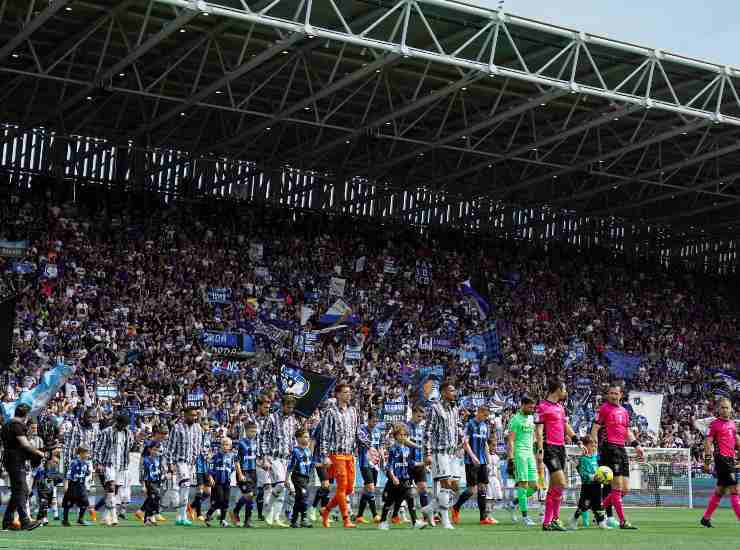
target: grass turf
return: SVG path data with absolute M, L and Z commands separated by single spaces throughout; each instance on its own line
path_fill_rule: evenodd
M 527 528 L 511 522 L 504 510 L 497 513 L 500 524 L 495 526 L 479 526 L 476 511 L 464 512 L 460 525 L 453 531 L 446 531 L 439 528 L 416 531 L 406 525 L 392 526 L 389 532 L 380 531 L 374 525 L 362 526 L 355 530 L 345 530 L 340 527 L 324 529 L 317 523 L 315 529 L 270 529 L 258 521 L 256 529 L 206 527 L 199 524 L 192 527 L 174 527 L 172 519 L 159 527 L 146 527 L 134 520 L 124 521 L 117 529 L 100 526 L 62 528 L 57 522 L 29 533 L 0 532 L 0 548 L 34 550 L 232 550 L 253 548 L 319 550 L 342 548 L 377 550 L 392 547 L 408 550 L 459 550 L 492 548 L 524 550 L 545 548 L 554 550 L 603 548 L 638 550 L 736 548 L 740 530 L 740 525 L 731 510 L 721 508 L 714 517 L 715 528 L 710 530 L 698 525 L 702 510 L 668 509 L 628 509 L 628 515 L 633 524 L 639 527 L 638 531 L 612 530 L 605 532 L 595 528 L 581 529 L 577 532 L 559 533 L 544 533 L 539 527 Z M 570 517 L 572 509 L 564 509 L 564 519 Z

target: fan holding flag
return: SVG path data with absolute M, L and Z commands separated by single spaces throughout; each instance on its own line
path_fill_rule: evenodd
M 459 292 L 463 301 L 470 305 L 472 311 L 476 311 L 481 320 L 485 320 L 491 312 L 491 307 L 489 303 L 472 287 L 470 279 L 467 279 L 459 284 Z

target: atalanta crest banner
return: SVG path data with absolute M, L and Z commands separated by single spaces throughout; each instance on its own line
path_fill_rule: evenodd
M 327 396 L 336 383 L 336 378 L 319 374 L 288 362 L 284 362 L 281 366 L 278 378 L 278 388 L 281 395 L 292 395 L 297 399 L 295 413 L 306 418 L 310 417 L 319 405 Z

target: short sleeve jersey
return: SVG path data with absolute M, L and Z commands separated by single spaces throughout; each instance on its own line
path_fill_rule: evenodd
M 614 405 L 607 402 L 600 407 L 597 414 L 595 422 L 606 429 L 606 440 L 608 443 L 620 446 L 625 446 L 627 439 L 627 435 L 629 424 L 629 413 L 625 408 L 619 405 Z
M 537 407 L 538 422 L 544 425 L 544 431 L 545 443 L 549 445 L 556 445 L 561 446 L 565 444 L 565 427 L 567 420 L 565 409 L 561 403 L 555 403 L 548 400 L 542 400 Z
M 734 420 L 724 420 L 717 418 L 710 424 L 707 437 L 712 439 L 714 443 L 715 453 L 725 457 L 735 457 L 735 451 L 737 440 L 737 429 Z

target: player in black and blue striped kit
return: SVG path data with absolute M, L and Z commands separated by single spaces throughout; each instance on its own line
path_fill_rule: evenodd
M 201 452 L 196 459 L 195 466 L 197 490 L 193 501 L 190 505 L 193 513 L 193 517 L 203 521 L 202 506 L 203 501 L 210 497 L 210 485 L 208 477 L 208 470 L 211 458 L 218 450 L 220 443 L 212 437 L 211 431 L 203 431 Z
M 63 520 L 62 525 L 67 527 L 70 526 L 69 519 L 69 510 L 74 506 L 79 507 L 78 524 L 84 526 L 90 525 L 84 519 L 85 512 L 89 505 L 87 487 L 87 479 L 91 474 L 91 470 L 89 461 L 90 451 L 87 447 L 81 446 L 77 449 L 77 457 L 72 462 L 67 472 L 65 483 L 65 494 L 63 500 Z
M 312 524 L 306 517 L 308 491 L 308 487 L 313 460 L 312 453 L 309 447 L 310 441 L 310 437 L 307 430 L 301 428 L 296 434 L 297 445 L 292 450 L 287 470 L 295 495 L 294 504 L 292 512 L 290 526 L 293 528 L 303 527 L 304 528 L 313 528 Z M 298 522 L 299 514 L 301 521 L 299 526 Z
M 160 446 L 159 442 L 154 442 L 148 448 L 147 456 L 144 457 L 142 466 L 143 470 L 142 477 L 146 492 L 146 498 L 143 504 L 142 509 L 144 513 L 144 524 L 150 526 L 156 526 L 157 524 L 154 518 L 159 514 L 160 510 L 161 486 L 163 469 L 160 454 L 159 456 Z
M 408 439 L 408 432 L 405 424 L 398 424 L 393 429 L 392 434 L 396 442 L 389 450 L 386 468 L 388 480 L 384 496 L 383 508 L 379 528 L 383 530 L 388 530 L 387 517 L 392 507 L 405 501 L 414 527 L 421 530 L 428 525 L 425 521 L 417 521 L 414 498 L 412 491 L 412 470 L 415 464 L 410 447 L 405 444 Z
M 466 475 L 466 489 L 459 497 L 452 510 L 453 523 L 458 523 L 461 508 L 472 495 L 477 487 L 477 501 L 480 517 L 480 525 L 491 525 L 496 523 L 487 517 L 487 505 L 486 494 L 489 481 L 488 470 L 488 442 L 490 431 L 488 420 L 489 414 L 489 408 L 483 404 L 477 408 L 475 416 L 467 421 L 465 432 L 465 437 L 463 445 L 465 453 L 464 459 Z
M 228 438 L 223 438 L 221 446 L 221 451 L 217 452 L 210 462 L 209 469 L 209 480 L 211 487 L 211 504 L 204 520 L 205 525 L 210 527 L 210 521 L 212 516 L 216 510 L 220 510 L 220 523 L 222 527 L 228 527 L 229 525 L 226 521 L 226 515 L 229 506 L 231 483 L 231 476 L 235 473 L 237 460 L 236 454 L 232 449 L 232 441 Z
M 376 485 L 378 480 L 380 448 L 384 425 L 380 424 L 375 412 L 369 411 L 367 423 L 360 426 L 357 433 L 358 445 L 358 465 L 363 481 L 363 490 L 356 519 L 356 523 L 365 523 L 364 515 L 365 507 L 369 506 L 373 519 L 377 523 L 380 519 L 377 514 L 375 498 Z
M 257 455 L 258 451 L 257 424 L 253 422 L 248 422 L 245 427 L 245 437 L 240 440 L 237 447 L 237 458 L 236 469 L 237 483 L 241 492 L 241 496 L 231 514 L 231 518 L 235 525 L 239 525 L 241 508 L 245 507 L 245 517 L 243 525 L 247 529 L 253 527 L 251 519 L 254 495 L 257 483 Z

